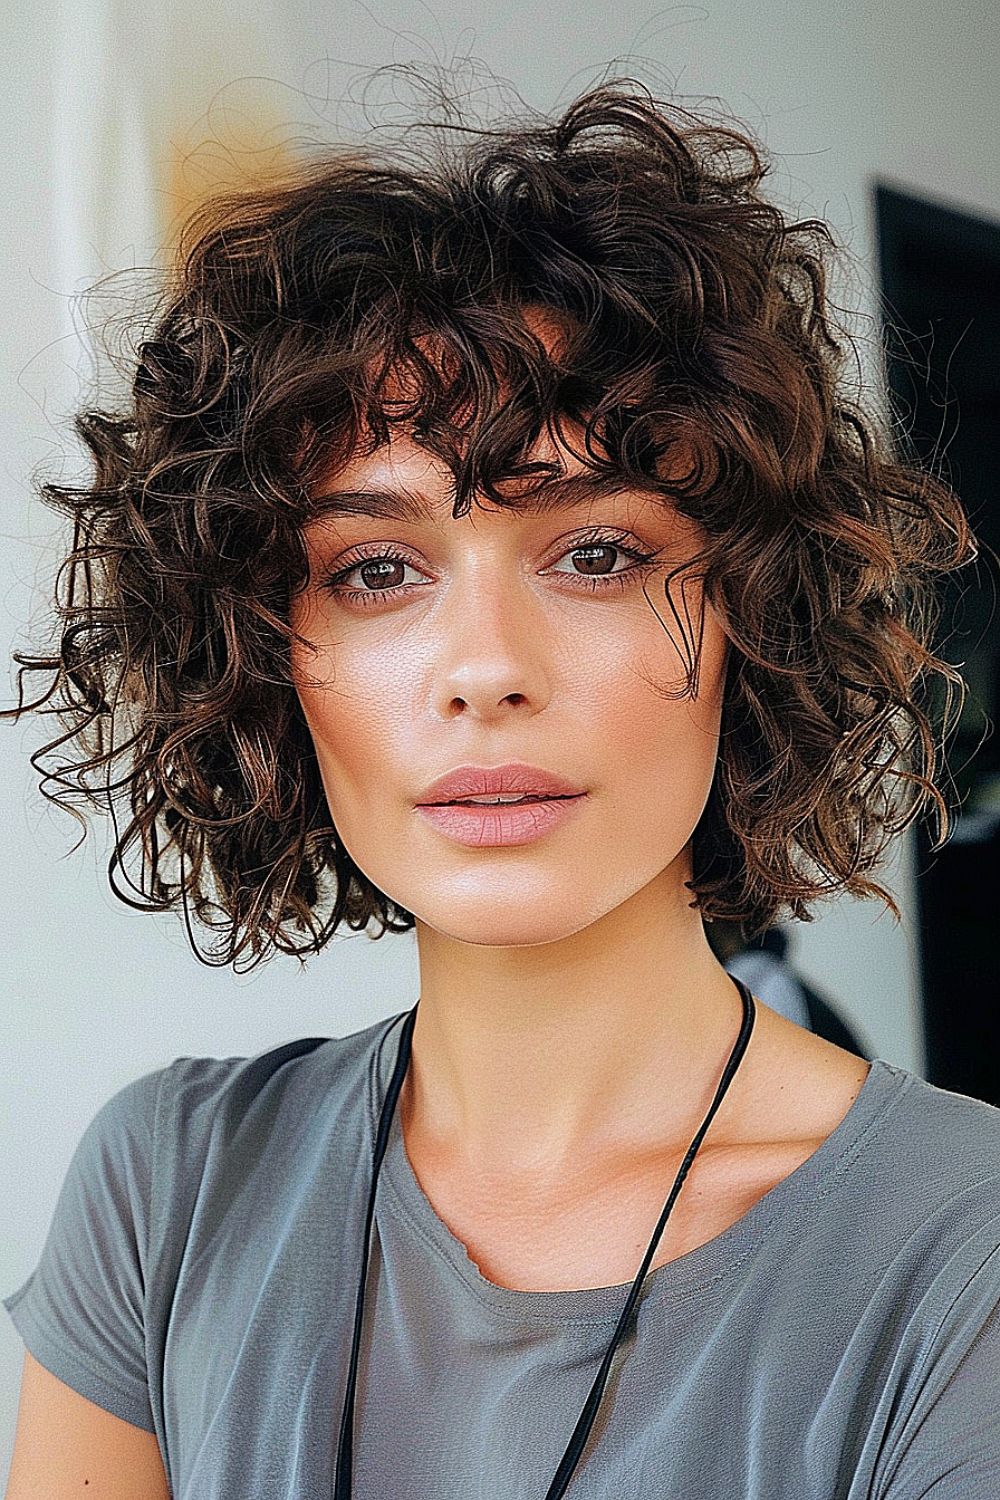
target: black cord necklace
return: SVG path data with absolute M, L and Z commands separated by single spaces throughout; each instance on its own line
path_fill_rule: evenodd
M 749 989 L 734 979 L 743 1001 L 742 1024 L 711 1104 L 682 1161 L 621 1312 L 611 1340 L 563 1456 L 543 1500 L 561 1500 L 571 1480 L 594 1423 L 617 1350 L 633 1318 L 646 1275 L 675 1202 L 699 1148 L 733 1080 L 749 1043 L 755 1019 L 755 1004 Z M 404 1020 L 395 1066 L 381 1110 L 373 1152 L 372 1176 L 366 1212 L 361 1268 L 348 1373 L 337 1452 L 333 1500 L 352 1500 L 353 1434 L 357 1378 L 361 1347 L 364 1307 L 378 1175 L 386 1150 L 393 1117 L 408 1066 L 417 1007 L 413 1007 Z

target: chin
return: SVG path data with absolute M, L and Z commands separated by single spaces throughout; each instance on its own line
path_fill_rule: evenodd
M 501 893 L 492 890 L 436 902 L 420 899 L 410 908 L 418 922 L 451 940 L 473 946 L 496 948 L 535 947 L 559 942 L 575 935 L 599 920 L 620 903 L 617 899 L 588 899 L 580 890 L 551 892 L 517 890 L 514 894 L 509 887 Z
M 574 935 L 580 929 L 576 926 L 538 921 L 530 922 L 514 919 L 508 922 L 503 920 L 463 921 L 452 918 L 444 923 L 426 922 L 421 918 L 417 919 L 427 927 L 431 927 L 443 937 L 466 946 L 493 949 L 537 948 L 557 943 Z

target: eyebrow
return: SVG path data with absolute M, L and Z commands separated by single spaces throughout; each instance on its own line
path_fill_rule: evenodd
M 583 474 L 550 476 L 526 487 L 522 496 L 511 500 L 509 508 L 523 514 L 542 514 L 632 492 L 659 496 L 658 490 L 624 483 L 618 475 L 589 471 Z M 404 486 L 383 487 L 375 486 L 370 488 L 326 491 L 314 497 L 318 514 L 362 515 L 374 518 L 418 522 L 425 519 L 432 506 L 426 497 Z M 454 491 L 449 498 L 454 502 Z
M 376 488 L 360 490 L 334 490 L 326 491 L 313 497 L 318 516 L 330 513 L 369 516 L 373 518 L 418 521 L 426 516 L 428 504 L 415 493 L 404 488 Z

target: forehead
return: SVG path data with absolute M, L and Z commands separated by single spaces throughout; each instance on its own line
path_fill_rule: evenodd
M 695 562 L 706 542 L 702 529 L 661 492 L 628 485 L 620 476 L 596 471 L 550 441 L 541 451 L 547 452 L 546 472 L 499 505 L 478 493 L 467 512 L 456 511 L 456 480 L 446 464 L 427 452 L 407 434 L 398 434 L 387 444 L 355 454 L 316 490 L 313 520 L 304 528 L 307 542 L 325 549 L 334 540 L 344 545 L 393 532 L 444 536 L 463 518 L 462 534 L 511 527 L 531 545 L 581 528 L 608 527 L 636 533 L 658 556 L 675 564 Z
M 638 461 L 636 443 L 621 448 L 622 423 L 635 422 L 638 406 L 619 406 L 591 380 L 574 374 L 575 327 L 569 316 L 539 305 L 493 309 L 498 324 L 489 323 L 488 309 L 478 309 L 487 322 L 478 337 L 458 338 L 435 330 L 413 331 L 398 352 L 371 363 L 352 426 L 323 454 L 321 441 L 309 466 L 314 477 L 307 487 L 315 515 L 334 511 L 388 515 L 410 520 L 427 507 L 450 507 L 455 518 L 473 507 L 539 512 L 603 501 L 624 494 L 645 494 L 672 508 L 668 481 L 690 462 L 684 441 L 659 448 L 654 462 Z
M 489 491 L 495 480 L 522 476 L 526 464 L 553 463 L 573 465 L 570 449 L 575 447 L 581 468 L 587 466 L 587 431 L 604 393 L 599 383 L 575 367 L 573 326 L 568 317 L 541 307 L 482 304 L 440 318 L 440 327 L 422 326 L 422 314 L 386 336 L 380 349 L 343 376 L 343 421 L 332 406 L 327 418 L 305 428 L 301 459 L 310 483 L 332 467 L 363 464 L 377 450 L 391 444 L 393 456 L 411 440 L 455 469 L 465 503 L 480 480 Z M 550 428 L 571 435 L 569 442 L 551 437 Z
M 360 445 L 314 488 L 314 500 L 346 509 L 352 499 L 364 494 L 398 498 L 397 513 L 406 518 L 413 510 L 457 501 L 457 478 L 451 466 L 425 446 L 410 429 L 390 429 L 388 440 L 375 446 L 369 442 Z M 575 443 L 545 431 L 523 456 L 516 473 L 499 483 L 501 503 L 513 509 L 543 510 L 622 492 L 623 480 L 615 474 L 586 464 Z
M 455 475 L 442 460 L 429 453 L 410 434 L 398 433 L 377 448 L 358 451 L 314 489 L 313 502 L 317 516 L 362 516 L 413 523 L 429 520 L 439 522 L 457 515 L 458 490 Z M 549 439 L 535 446 L 534 455 L 523 467 L 532 471 L 500 484 L 500 501 L 477 494 L 472 498 L 475 511 L 527 516 L 550 515 L 571 510 L 606 510 L 610 507 L 653 505 L 663 512 L 673 509 L 661 494 L 627 485 L 619 475 L 590 468 L 569 450 Z

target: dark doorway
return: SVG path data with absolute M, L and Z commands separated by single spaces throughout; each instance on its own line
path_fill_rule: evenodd
M 949 756 L 956 813 L 954 834 L 944 848 L 932 853 L 927 829 L 919 830 L 918 876 L 927 1070 L 932 1082 L 1000 1104 L 1000 732 L 994 728 L 1000 718 L 1000 367 L 1000 224 L 932 204 L 881 184 L 875 190 L 889 383 L 894 410 L 918 457 L 946 477 L 961 496 L 981 545 L 980 562 L 950 581 L 944 592 L 939 650 L 963 670 L 970 692 Z

